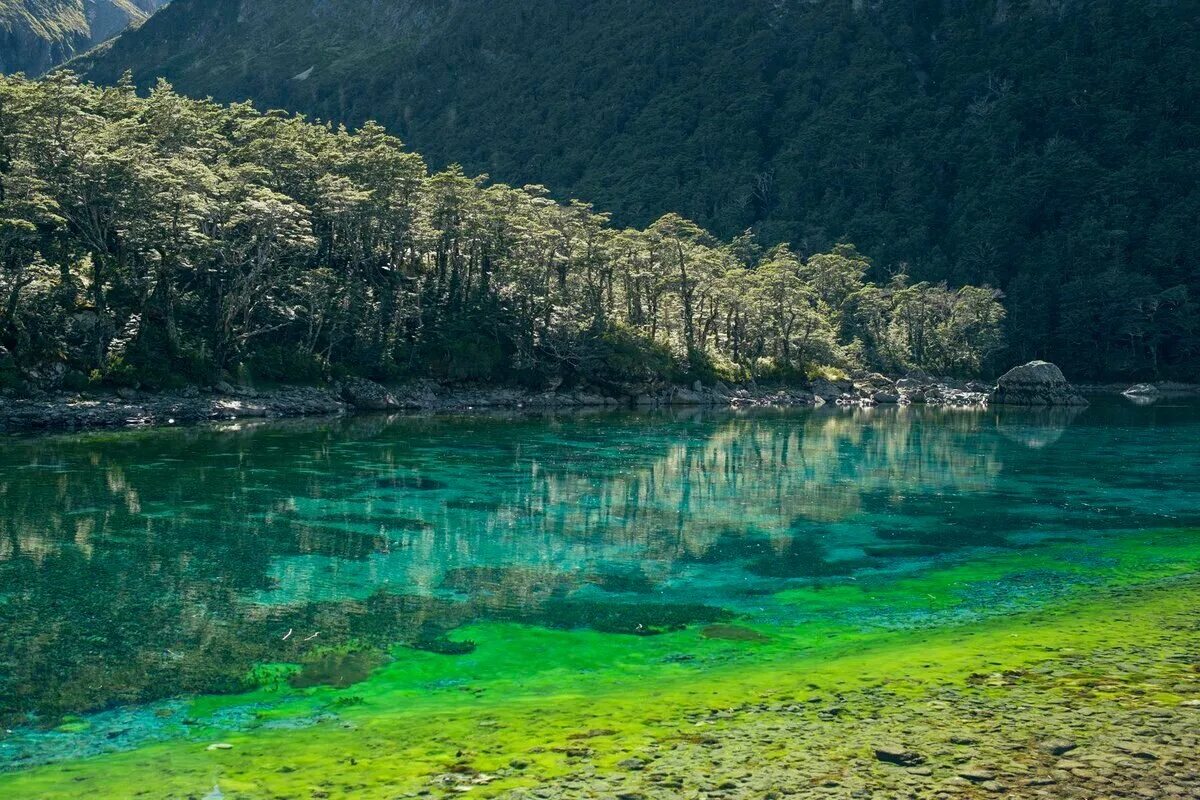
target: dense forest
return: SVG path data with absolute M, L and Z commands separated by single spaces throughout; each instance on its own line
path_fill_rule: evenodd
M 848 243 L 804 257 L 785 244 L 763 248 L 748 234 L 721 242 L 684 217 L 668 213 L 644 229 L 619 229 L 584 202 L 556 203 L 541 186 L 493 185 L 454 166 L 431 174 L 424 161 L 375 123 L 352 131 L 288 115 L 183 98 L 164 84 L 140 97 L 130 82 L 99 89 L 61 71 L 43 81 L 0 77 L 0 382 L 17 391 L 34 374 L 76 389 L 99 384 L 159 387 L 247 376 L 260 380 L 319 381 L 353 373 L 387 380 L 409 376 L 551 385 L 565 381 L 625 385 L 680 380 L 798 378 L 829 368 L 919 369 L 960 375 L 978 373 L 1000 346 L 1004 310 L 994 289 L 916 282 L 900 271 L 882 285 L 868 281 L 872 263 Z
M 154 11 L 165 4 L 166 0 L 0 0 L 0 73 L 23 72 L 30 75 L 40 74 L 75 55 L 118 34 L 130 26 L 142 23 Z
M 1009 310 L 1007 362 L 1048 357 L 1076 377 L 1196 377 L 1200 247 L 1193 231 L 1200 216 L 1200 106 L 1200 8 L 1188 0 L 1131 3 L 1114 0 L 820 0 L 663 0 L 490 0 L 370 2 L 366 0 L 179 0 L 80 66 L 91 79 L 112 83 L 128 68 L 145 88 L 164 75 L 185 94 L 288 108 L 353 125 L 375 118 L 440 167 L 455 162 L 515 185 L 541 182 L 566 197 L 586 197 L 621 225 L 644 226 L 671 210 L 728 239 L 753 226 L 763 242 L 789 241 L 801 258 L 852 240 L 873 260 L 877 282 L 902 269 L 917 279 L 994 285 L 1005 291 Z

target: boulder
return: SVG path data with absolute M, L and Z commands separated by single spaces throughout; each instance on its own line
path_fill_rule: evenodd
M 706 403 L 706 398 L 700 391 L 683 388 L 676 388 L 671 395 L 670 402 L 675 405 L 699 405 Z
M 368 410 L 385 410 L 399 408 L 401 403 L 384 387 L 376 382 L 360 378 L 348 378 L 341 384 L 340 393 L 342 399 L 359 409 Z
M 1033 361 L 1012 369 L 999 378 L 989 397 L 989 402 L 994 405 L 1039 406 L 1087 406 L 1088 402 L 1065 378 L 1060 369 L 1054 364 L 1043 361 Z
M 67 371 L 66 365 L 60 362 L 55 362 L 39 368 L 30 370 L 27 376 L 29 382 L 39 389 L 46 391 L 53 391 L 61 388 Z
M 844 385 L 841 381 L 836 383 L 820 379 L 813 382 L 810 388 L 811 392 L 816 396 L 821 398 L 826 402 L 833 402 L 843 397 L 852 387 Z
M 1146 383 L 1138 383 L 1124 390 L 1122 394 L 1129 396 L 1156 397 L 1161 394 L 1160 390 L 1152 384 Z

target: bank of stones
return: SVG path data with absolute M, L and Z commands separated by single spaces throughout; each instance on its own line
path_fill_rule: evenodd
M 1200 646 L 1189 640 L 1164 663 L 1161 650 L 1118 648 L 1052 659 L 1027 671 L 979 675 L 957 683 L 923 685 L 915 697 L 908 679 L 805 699 L 766 697 L 731 708 L 714 709 L 679 719 L 674 734 L 658 737 L 609 768 L 596 753 L 568 760 L 569 774 L 501 795 L 509 800 L 578 800 L 600 797 L 652 800 L 699 798 L 718 800 L 912 797 L 945 800 L 964 798 L 1011 798 L 1041 800 L 1140 798 L 1166 800 L 1200 799 L 1200 701 L 1172 699 L 1171 691 L 1200 698 Z
M 918 403 L 952 406 L 980 405 L 986 401 L 986 385 L 916 375 L 894 380 L 874 373 L 843 380 L 817 380 L 801 387 L 714 384 L 708 385 L 603 388 L 587 387 L 541 391 L 500 387 L 445 386 L 430 380 L 387 387 L 365 379 L 351 379 L 326 388 L 290 387 L 262 390 L 225 383 L 170 392 L 154 393 L 123 389 L 116 392 L 42 393 L 26 398 L 0 397 L 0 431 L 75 430 L 186 424 L 206 421 L 336 415 L 357 412 L 425 411 L 466 411 L 482 409 L 566 410 L 576 408 L 655 408 L 684 406 L 737 408 L 758 407 L 865 406 Z

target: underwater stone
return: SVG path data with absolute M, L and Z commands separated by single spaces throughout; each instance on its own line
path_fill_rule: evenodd
M 902 766 L 914 766 L 925 762 L 923 755 L 894 744 L 885 744 L 874 747 L 874 753 L 877 760 Z
M 1062 755 L 1072 750 L 1076 749 L 1078 745 L 1073 740 L 1058 738 L 1053 738 L 1041 742 L 1039 746 L 1044 751 L 1056 756 Z
M 985 782 L 994 780 L 995 775 L 992 771 L 976 766 L 969 766 L 958 771 L 959 776 L 973 782 Z
M 752 629 L 730 624 L 715 624 L 707 626 L 701 630 L 701 636 L 705 638 L 747 642 L 766 642 L 770 638 Z

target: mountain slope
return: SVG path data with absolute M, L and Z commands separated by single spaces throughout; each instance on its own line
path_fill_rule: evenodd
M 1200 24 L 1195 3 L 1173 0 L 1134 4 L 1111 0 L 940 0 L 790 2 L 786 0 L 577 0 L 406 0 L 385 4 L 367 0 L 178 0 L 146 24 L 78 63 L 90 78 L 111 83 L 128 67 L 143 85 L 163 75 L 187 93 L 282 107 L 353 124 L 377 118 L 438 165 L 454 162 L 510 183 L 543 182 L 562 195 L 587 197 L 625 223 L 641 225 L 672 209 L 727 237 L 753 225 L 765 242 L 786 240 L 811 253 L 842 239 L 857 242 L 884 271 L 905 267 L 921 278 L 998 284 L 1009 293 L 1014 359 L 1038 356 L 1065 362 L 1076 375 L 1150 375 L 1176 368 L 1159 362 L 1153 341 L 1186 322 L 1187 295 L 1200 294 L 1200 246 L 1191 231 L 1200 215 L 1200 112 L 1191 98 L 1200 86 Z
M 24 72 L 33 75 L 39 74 L 66 60 L 76 53 L 109 39 L 132 25 L 140 24 L 158 8 L 165 4 L 166 0 L 0 0 L 0 73 Z

